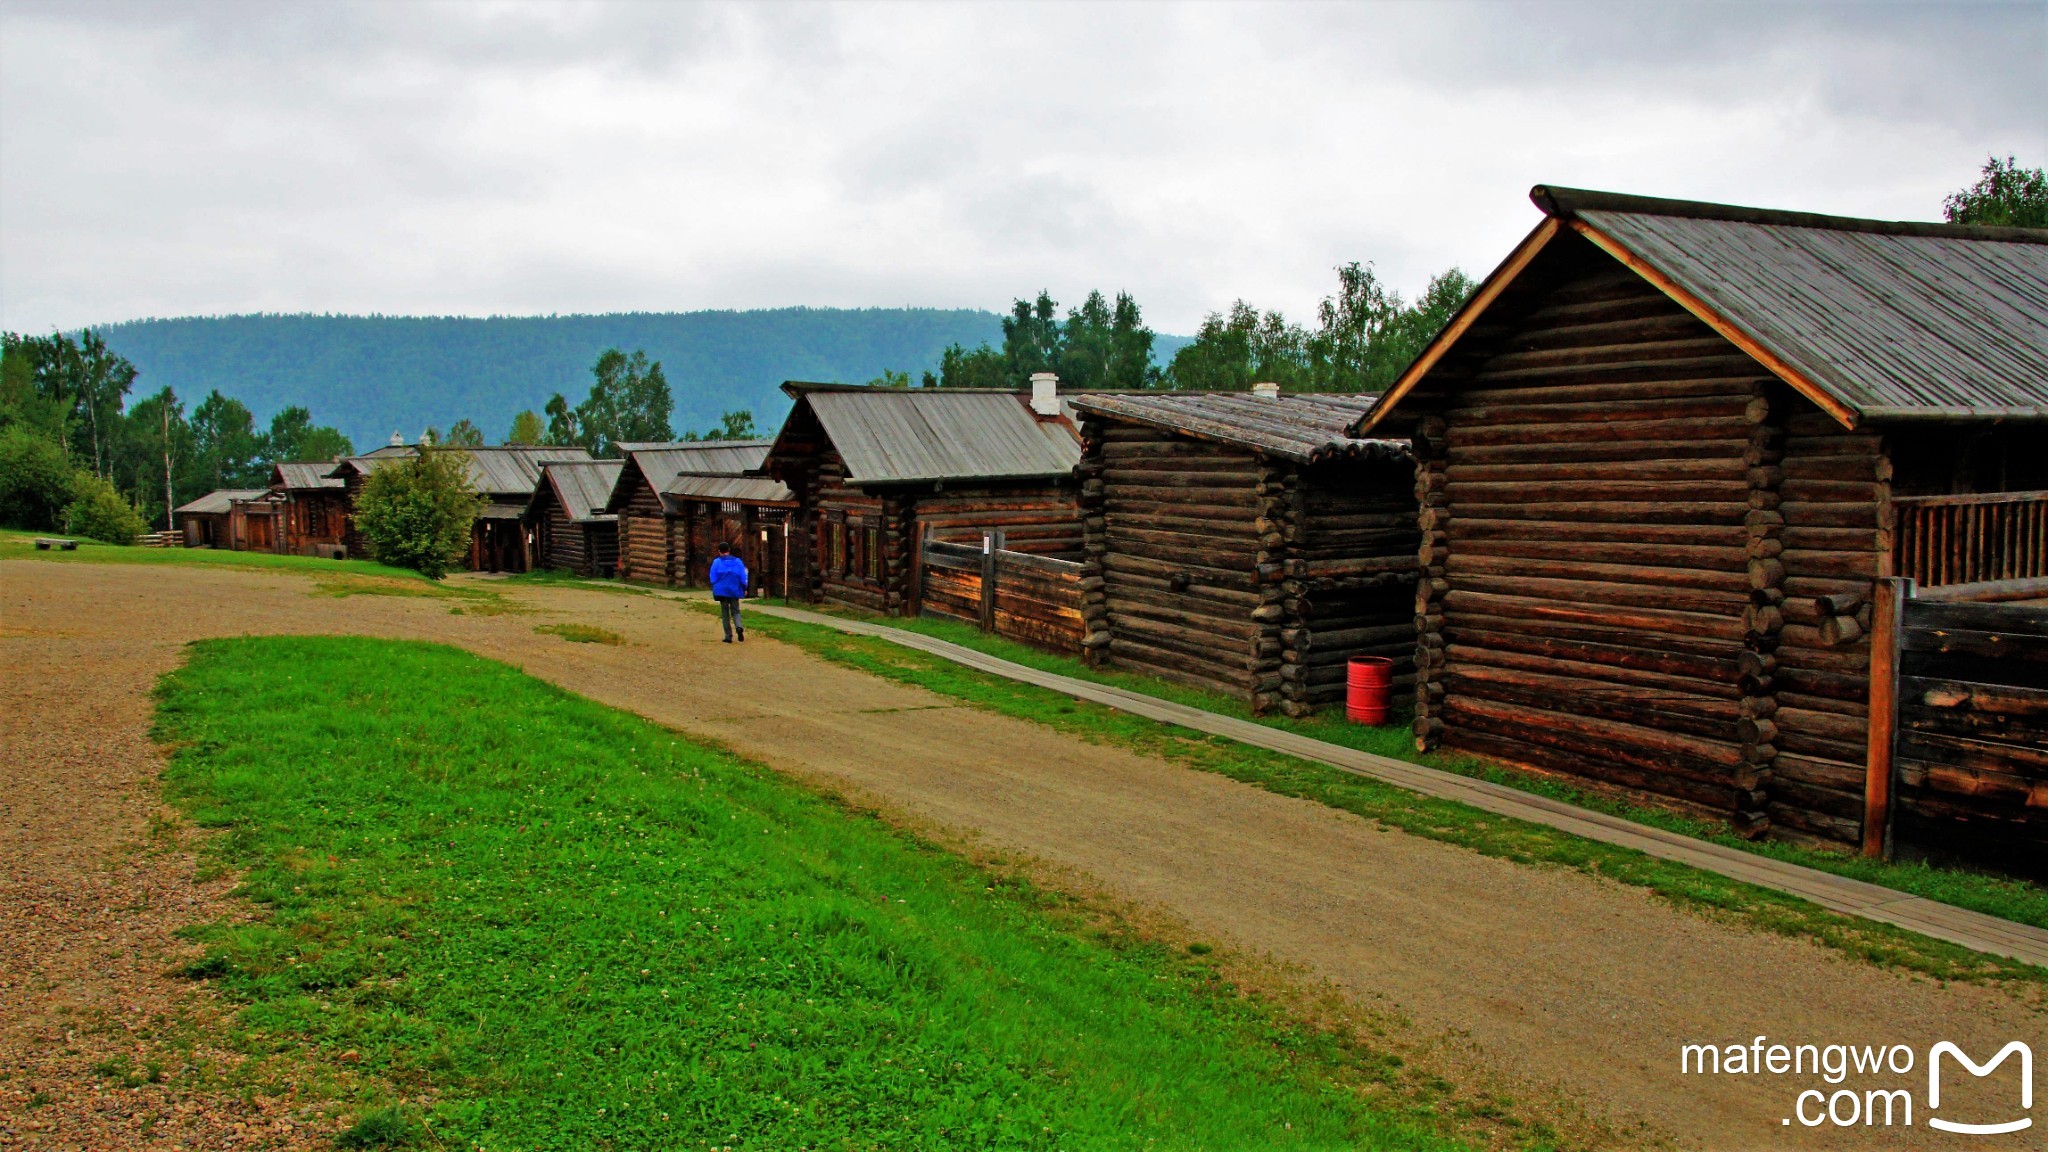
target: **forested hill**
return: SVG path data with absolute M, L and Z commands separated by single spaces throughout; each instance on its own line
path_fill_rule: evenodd
M 136 398 L 170 385 L 190 405 L 213 388 L 247 403 L 261 421 L 286 404 L 306 405 L 319 423 L 336 425 L 364 449 L 383 443 L 396 430 L 410 439 L 429 426 L 444 428 L 467 416 L 494 441 L 504 435 L 516 411 L 539 408 L 558 390 L 574 404 L 590 390 L 592 363 L 605 348 L 640 349 L 662 363 L 675 400 L 676 431 L 713 427 L 724 410 L 749 407 L 765 428 L 779 423 L 788 406 L 777 386 L 786 379 L 863 382 L 891 369 L 918 374 L 936 367 L 945 345 L 1002 344 L 1000 317 L 978 310 L 792 308 L 745 312 L 720 311 L 497 318 L 265 315 L 139 320 L 98 328 L 111 348 L 137 365 Z

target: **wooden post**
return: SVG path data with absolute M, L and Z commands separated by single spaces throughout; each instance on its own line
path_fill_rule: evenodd
M 980 629 L 991 633 L 995 628 L 997 573 L 996 553 L 1002 549 L 1004 541 L 1004 529 L 987 529 L 984 534 L 980 596 Z
M 1890 831 L 1899 709 L 1900 644 L 1905 602 L 1914 597 L 1915 585 L 1913 578 L 1885 577 L 1875 581 L 1870 647 L 1869 726 L 1862 853 L 1866 857 L 1889 857 L 1891 853 Z
M 911 523 L 911 569 L 908 574 L 908 592 L 905 615 L 914 618 L 921 614 L 927 559 L 927 525 L 921 518 Z

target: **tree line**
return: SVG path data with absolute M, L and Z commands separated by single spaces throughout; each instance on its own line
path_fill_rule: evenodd
M 266 430 L 259 430 L 248 406 L 213 389 L 188 413 L 185 400 L 168 387 L 130 402 L 139 373 L 129 361 L 110 350 L 97 332 L 88 329 L 74 337 L 61 332 L 45 337 L 0 332 L 0 523 L 33 530 L 57 529 L 94 538 L 126 543 L 153 525 L 171 527 L 170 510 L 215 489 L 264 487 L 273 462 L 329 459 L 354 451 L 347 437 L 331 427 L 314 425 L 309 409 L 296 405 L 276 412 Z
M 1277 311 L 1261 311 L 1240 298 L 1227 311 L 1208 314 L 1191 342 L 1180 348 L 1163 368 L 1153 361 L 1155 334 L 1144 322 L 1139 304 L 1126 292 L 1111 299 L 1095 290 L 1061 319 L 1056 301 L 1044 290 L 1031 300 L 1018 299 L 1002 322 L 1003 345 L 968 349 L 956 343 L 944 349 L 938 371 L 923 373 L 924 386 L 1022 389 L 1035 372 L 1054 372 L 1067 390 L 1245 390 L 1254 382 L 1272 382 L 1291 392 L 1377 392 L 1387 387 L 1470 295 L 1476 284 L 1457 267 L 1436 276 L 1412 303 L 1385 285 L 1370 265 L 1353 262 L 1337 267 L 1338 289 L 1321 302 L 1313 328 L 1294 323 Z M 908 373 L 889 372 L 871 384 L 908 386 Z

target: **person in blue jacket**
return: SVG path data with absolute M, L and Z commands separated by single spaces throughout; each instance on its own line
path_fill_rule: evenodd
M 718 554 L 712 561 L 709 568 L 709 580 L 713 596 L 719 605 L 725 643 L 733 643 L 736 635 L 739 642 L 744 642 L 745 635 L 740 613 L 740 601 L 748 591 L 749 573 L 742 559 L 732 554 L 729 543 L 721 542 L 716 546 Z

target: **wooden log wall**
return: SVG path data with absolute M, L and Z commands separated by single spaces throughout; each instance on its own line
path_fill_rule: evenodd
M 1397 699 L 1414 684 L 1414 604 L 1419 538 L 1412 469 L 1406 461 L 1341 461 L 1287 468 L 1283 518 L 1262 526 L 1261 542 L 1275 549 L 1283 566 L 1286 616 L 1280 633 L 1282 666 L 1281 709 L 1291 715 L 1303 715 L 1345 699 L 1348 661 L 1356 655 L 1394 658 Z
M 1079 558 L 1083 534 L 1074 484 L 1066 482 L 1010 482 L 964 485 L 949 481 L 942 490 L 920 492 L 916 497 L 916 519 L 926 538 L 978 546 L 985 530 L 1003 529 L 1009 550 L 1073 560 Z
M 1759 593 L 1755 616 L 1773 622 L 1778 643 L 1770 650 L 1769 712 L 1754 716 L 1744 731 L 1745 738 L 1775 749 L 1768 810 L 1775 835 L 1857 844 L 1861 838 L 1867 749 L 1870 603 L 1873 579 L 1885 574 L 1892 548 L 1886 532 L 1891 469 L 1878 434 L 1852 431 L 1780 385 L 1770 390 L 1774 426 L 1783 432 L 1775 470 L 1778 500 L 1771 531 L 1753 545 L 1752 569 L 1778 581 Z
M 2048 605 L 1934 603 L 1907 599 L 1900 639 L 1899 715 L 1894 840 L 1905 852 L 1953 854 L 2039 878 L 2048 870 L 2048 694 Z
M 842 458 L 829 449 L 817 455 L 808 507 L 815 518 L 816 532 L 812 543 L 817 555 L 813 571 L 815 597 L 882 614 L 900 614 L 905 601 L 904 577 L 907 570 L 907 502 L 899 496 L 881 497 L 848 485 Z M 865 546 L 865 532 L 873 527 L 881 554 L 878 578 L 869 576 L 865 563 L 852 565 L 852 571 L 836 571 L 824 539 L 831 523 L 844 524 L 849 557 Z M 853 534 L 863 534 L 858 544 Z
M 541 500 L 541 514 L 537 519 L 541 567 L 584 575 L 592 574 L 588 543 L 582 527 L 570 518 L 559 502 L 550 495 Z
M 1285 500 L 1285 476 L 1249 451 L 1196 440 L 1141 425 L 1107 422 L 1090 417 L 1083 424 L 1083 459 L 1079 469 L 1084 535 L 1082 570 L 1084 650 L 1091 663 L 1121 667 L 1237 697 L 1261 707 L 1277 704 L 1281 684 L 1282 570 L 1263 582 L 1258 574 L 1262 544 L 1259 521 Z
M 667 585 L 674 579 L 675 550 L 670 526 L 658 495 L 643 482 L 635 488 L 629 502 L 619 513 L 620 578 L 632 582 Z
M 358 506 L 367 477 L 351 469 L 345 475 L 344 489 L 346 516 L 342 537 L 347 556 L 352 559 L 373 559 L 367 540 L 356 526 L 354 510 Z
M 617 520 L 595 520 L 581 525 L 586 541 L 586 552 L 590 559 L 591 569 L 585 574 L 599 578 L 608 578 L 616 574 L 619 557 L 619 534 Z
M 1773 615 L 1751 612 L 1753 591 L 1767 599 L 1784 585 L 1777 561 L 1752 567 L 1750 550 L 1770 535 L 1775 461 L 1762 368 L 1647 283 L 1612 263 L 1569 277 L 1520 317 L 1477 327 L 1469 339 L 1490 351 L 1448 395 L 1417 407 L 1422 583 L 1417 593 L 1418 741 L 1640 789 L 1713 812 L 1748 833 L 1763 832 L 1772 747 L 1743 737 L 1742 721 L 1770 691 Z

